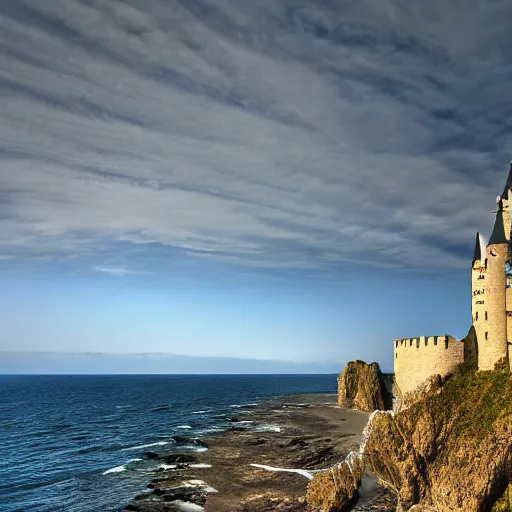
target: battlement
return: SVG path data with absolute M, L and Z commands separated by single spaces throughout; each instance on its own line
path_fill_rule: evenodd
M 447 349 L 449 348 L 450 339 L 456 339 L 449 335 L 443 335 L 441 336 L 423 336 L 412 338 L 400 338 L 394 340 L 395 350 L 408 347 L 417 348 L 435 346 L 443 347 Z
M 451 372 L 453 368 L 464 361 L 464 343 L 448 334 L 440 336 L 423 336 L 411 338 L 394 339 L 394 355 L 395 381 L 402 394 L 410 393 L 415 390 L 432 376 L 438 374 L 444 377 Z

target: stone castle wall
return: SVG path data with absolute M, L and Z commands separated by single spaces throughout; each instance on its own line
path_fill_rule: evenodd
M 448 335 L 436 336 L 400 339 L 394 340 L 394 358 L 395 382 L 398 389 L 403 396 L 415 390 L 427 381 L 429 377 L 438 374 L 445 378 L 456 366 L 464 361 L 464 343 Z

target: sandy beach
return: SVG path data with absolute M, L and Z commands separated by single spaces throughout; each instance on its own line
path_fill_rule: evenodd
M 304 499 L 311 472 L 323 469 L 343 460 L 349 452 L 358 448 L 369 414 L 362 412 L 338 407 L 335 394 L 310 394 L 289 396 L 233 410 L 230 430 L 197 440 L 209 449 L 193 455 L 180 454 L 159 455 L 163 464 L 149 485 L 150 490 L 122 510 L 143 511 L 192 511 L 221 512 L 310 511 Z M 368 476 L 365 480 L 361 497 L 353 510 L 393 510 L 393 499 Z M 299 472 L 286 472 L 281 469 L 299 470 Z M 185 438 L 177 442 L 191 441 Z

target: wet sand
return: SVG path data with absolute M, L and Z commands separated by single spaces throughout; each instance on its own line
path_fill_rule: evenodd
M 202 439 L 208 446 L 208 450 L 194 455 L 193 461 L 167 460 L 173 467 L 157 474 L 151 484 L 154 493 L 132 504 L 124 510 L 143 511 L 199 511 L 203 507 L 206 512 L 248 512 L 285 511 L 290 512 L 311 510 L 305 502 L 308 474 L 269 471 L 250 465 L 255 464 L 285 469 L 320 470 L 342 461 L 349 452 L 358 448 L 369 414 L 337 407 L 336 395 L 311 394 L 290 396 L 258 404 L 257 408 L 235 409 L 230 420 L 231 430 Z M 364 492 L 354 510 L 393 510 L 393 501 L 386 491 L 378 487 L 369 475 L 364 482 Z M 190 492 L 194 485 L 199 485 L 196 492 Z

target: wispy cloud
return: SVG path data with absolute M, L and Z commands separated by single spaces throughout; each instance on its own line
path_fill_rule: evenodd
M 96 266 L 92 268 L 93 271 L 112 275 L 117 276 L 124 276 L 134 274 L 140 274 L 140 272 L 119 267 L 106 267 Z
M 350 0 L 328 3 L 314 1 L 156 0 L 22 0 L 0 3 L 0 196 L 0 253 L 5 257 L 60 257 L 79 253 L 95 261 L 107 261 L 122 248 L 123 264 L 118 267 L 100 264 L 94 270 L 120 275 L 125 268 L 137 268 L 142 254 L 164 263 L 172 254 L 258 268 L 309 269 L 316 273 L 359 262 L 375 265 L 450 268 L 466 265 L 475 229 L 489 229 L 491 200 L 501 186 L 511 150 L 512 106 L 509 96 L 512 68 L 511 1 L 488 1 Z

